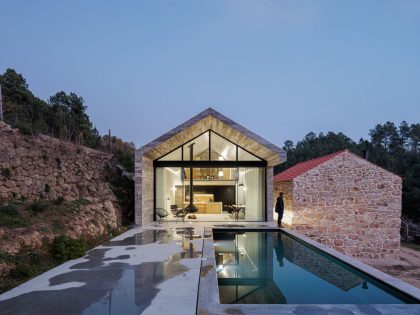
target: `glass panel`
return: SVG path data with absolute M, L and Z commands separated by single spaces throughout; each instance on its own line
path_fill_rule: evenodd
M 236 161 L 236 145 L 214 133 L 212 133 L 211 136 L 211 160 L 232 161 Z
M 193 189 L 193 201 L 194 205 L 197 209 L 197 214 L 203 215 L 212 214 L 212 215 L 219 214 L 229 215 L 230 206 L 236 204 L 236 168 L 193 168 Z M 184 183 L 185 185 L 184 206 L 188 205 L 190 198 L 189 194 L 190 190 L 190 168 L 186 168 L 185 171 Z M 220 217 L 219 220 L 224 220 L 226 217 Z
M 208 180 L 212 181 L 229 180 L 234 181 L 236 178 L 236 168 L 224 168 L 220 167 L 218 168 L 193 168 L 193 179 L 196 180 Z M 186 179 L 189 179 L 189 168 L 187 168 L 186 177 Z
M 250 221 L 260 221 L 264 219 L 265 211 L 265 179 L 264 168 L 258 167 L 251 168 L 239 168 L 238 191 L 238 197 L 237 201 L 240 208 L 244 208 L 244 214 L 245 220 Z
M 168 154 L 159 159 L 159 161 L 182 161 L 182 149 L 181 147 Z
M 238 161 L 260 161 L 262 160 L 252 154 L 248 152 L 240 147 L 238 147 Z
M 175 212 L 177 208 L 181 208 L 183 204 L 183 182 L 182 169 L 179 167 L 156 167 L 156 208 L 161 208 L 166 210 L 171 217 Z
M 184 161 L 190 161 L 190 145 L 194 143 L 193 148 L 193 160 L 209 160 L 209 132 L 207 132 L 194 139 L 183 145 L 184 155 Z

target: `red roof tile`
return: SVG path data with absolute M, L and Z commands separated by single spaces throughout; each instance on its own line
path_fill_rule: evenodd
M 296 177 L 314 168 L 319 165 L 324 163 L 329 160 L 341 154 L 342 153 L 347 151 L 348 150 L 343 150 L 331 154 L 310 160 L 303 162 L 297 164 L 274 176 L 273 179 L 275 181 L 282 181 L 291 180 Z

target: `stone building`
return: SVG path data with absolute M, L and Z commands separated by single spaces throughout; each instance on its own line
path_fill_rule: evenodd
M 402 179 L 398 176 L 346 150 L 298 164 L 274 176 L 274 199 L 280 191 L 284 193 L 285 210 L 283 222 L 286 226 L 296 230 L 322 243 L 351 256 L 370 259 L 385 258 L 393 259 L 397 257 L 400 245 Z
M 146 225 L 155 220 L 157 211 L 169 213 L 165 220 L 178 220 L 177 214 L 183 209 L 189 209 L 190 219 L 196 221 L 230 221 L 234 219 L 250 221 L 271 221 L 273 217 L 272 188 L 273 166 L 282 163 L 286 160 L 286 152 L 211 108 L 208 109 L 137 150 L 135 165 L 135 222 L 139 225 Z

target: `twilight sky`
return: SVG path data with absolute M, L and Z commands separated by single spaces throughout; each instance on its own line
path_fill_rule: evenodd
M 58 91 L 75 92 L 85 99 L 89 115 L 102 134 L 110 127 L 114 134 L 139 146 L 155 138 L 210 106 L 270 141 L 281 146 L 287 138 L 296 142 L 309 132 L 341 131 L 356 140 L 368 135 L 369 129 L 388 120 L 398 123 L 403 120 L 420 123 L 420 0 L 307 1 L 255 0 L 186 0 L 112 1 L 96 0 L 48 1 L 0 0 L 0 73 L 12 67 L 26 78 L 33 93 L 44 99 Z

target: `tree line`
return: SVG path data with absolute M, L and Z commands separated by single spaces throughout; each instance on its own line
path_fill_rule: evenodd
M 4 73 L 0 75 L 0 84 L 2 88 L 3 102 L 3 111 L 4 121 L 24 133 L 33 135 L 40 134 L 48 135 L 78 144 L 83 145 L 100 150 L 108 150 L 108 146 L 109 140 L 108 135 L 102 137 L 91 121 L 86 111 L 87 107 L 83 98 L 74 93 L 66 93 L 61 90 L 50 97 L 45 101 L 37 97 L 31 92 L 27 83 L 23 76 L 12 69 L 7 69 Z M 112 137 L 113 153 L 119 162 L 130 172 L 134 172 L 134 143 L 128 143 L 116 137 Z
M 347 149 L 361 156 L 366 155 L 368 160 L 383 167 L 388 170 L 403 177 L 403 215 L 411 218 L 420 221 L 420 124 L 409 124 L 403 120 L 398 126 L 391 122 L 376 125 L 369 133 L 369 139 L 361 139 L 357 142 L 342 133 L 329 132 L 325 134 L 311 132 L 295 145 L 290 139 L 283 144 L 288 156 L 287 162 L 275 167 L 275 174 L 298 163 L 341 150 Z M 3 95 L 4 119 L 7 123 L 27 134 L 45 134 L 100 150 L 107 150 L 109 141 L 108 135 L 101 136 L 91 121 L 86 111 L 87 107 L 82 97 L 72 93 L 58 92 L 45 101 L 33 95 L 24 77 L 12 69 L 7 69 L 0 77 Z M 134 172 L 134 144 L 126 142 L 116 137 L 111 137 L 113 154 L 122 165 L 130 172 Z
M 308 133 L 304 138 L 295 145 L 291 140 L 285 141 L 283 149 L 287 152 L 288 158 L 287 162 L 276 167 L 275 173 L 280 172 L 298 163 L 342 150 L 347 149 L 354 153 L 366 158 L 370 161 L 402 177 L 403 179 L 403 188 L 402 209 L 403 215 L 420 222 L 420 123 L 410 124 L 403 120 L 398 126 L 391 122 L 387 122 L 383 124 L 377 124 L 369 133 L 369 139 L 361 139 L 357 142 L 342 133 L 327 132 L 326 134 L 322 133 L 317 134 L 313 132 Z

